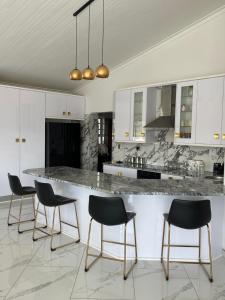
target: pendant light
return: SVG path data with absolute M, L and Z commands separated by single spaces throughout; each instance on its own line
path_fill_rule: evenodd
M 104 0 L 103 1 L 103 20 L 102 37 L 102 64 L 97 67 L 96 72 L 96 77 L 101 78 L 108 78 L 109 76 L 109 70 L 107 66 L 105 65 L 104 64 L 104 38 L 105 22 L 105 13 Z
M 75 63 L 75 69 L 73 69 L 70 73 L 70 79 L 73 80 L 81 80 L 82 78 L 82 73 L 77 67 L 77 47 L 78 49 L 77 44 L 77 26 L 78 28 L 77 21 L 77 16 L 76 19 L 76 48 Z
M 90 4 L 89 7 L 89 16 L 88 33 L 88 67 L 83 70 L 82 75 L 83 79 L 88 80 L 93 80 L 95 77 L 95 73 L 93 69 L 89 67 L 91 66 L 89 65 L 90 57 Z

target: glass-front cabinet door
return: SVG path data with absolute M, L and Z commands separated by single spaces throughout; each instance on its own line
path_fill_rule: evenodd
M 190 144 L 195 143 L 195 136 L 196 114 L 196 109 L 197 83 L 192 81 L 181 83 L 177 84 L 176 109 L 175 132 L 174 139 L 175 143 L 186 144 Z
M 144 127 L 146 124 L 146 114 L 145 112 L 147 100 L 147 90 L 146 88 L 143 88 L 139 89 L 133 89 L 132 92 L 131 114 L 131 121 L 132 119 L 131 126 L 132 140 L 135 141 L 145 142 L 145 131 Z

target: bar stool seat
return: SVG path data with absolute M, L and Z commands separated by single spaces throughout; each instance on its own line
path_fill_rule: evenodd
M 202 266 L 208 277 L 211 283 L 213 280 L 212 264 L 211 243 L 211 232 L 210 228 L 211 216 L 211 206 L 209 200 L 184 200 L 176 199 L 172 202 L 169 213 L 164 213 L 163 215 L 164 219 L 162 241 L 161 256 L 161 261 L 165 274 L 166 280 L 170 279 L 169 278 L 170 248 L 173 247 L 181 247 L 198 248 L 198 263 Z M 171 244 L 171 225 L 180 228 L 188 230 L 194 230 L 198 229 L 199 233 L 198 245 L 193 245 Z M 209 262 L 202 262 L 201 257 L 201 229 L 206 226 L 207 227 L 208 235 Z M 166 223 L 168 226 L 168 242 L 169 243 L 165 244 L 165 229 Z M 164 247 L 167 247 L 167 256 L 166 267 L 165 265 L 163 255 Z M 209 272 L 205 269 L 205 264 L 209 264 L 210 268 Z M 191 263 L 188 261 L 179 261 L 185 263 Z
M 80 242 L 80 234 L 78 218 L 76 207 L 76 199 L 73 199 L 69 198 L 59 195 L 55 194 L 52 187 L 49 183 L 44 183 L 36 181 L 35 182 L 35 186 L 37 191 L 37 195 L 40 203 L 44 206 L 45 213 L 46 215 L 46 207 L 50 207 L 54 208 L 53 215 L 52 225 L 51 229 L 51 233 L 44 231 L 36 226 L 37 220 L 37 215 L 40 213 L 39 208 L 39 203 L 36 212 L 35 221 L 33 233 L 33 241 L 36 241 L 47 237 L 51 237 L 51 251 L 55 251 L 57 249 Z M 67 225 L 76 229 L 78 233 L 78 239 L 74 239 L 74 241 L 60 245 L 56 247 L 53 247 L 53 237 L 57 234 L 61 234 L 62 230 L 62 224 L 63 224 Z M 76 224 L 73 224 L 63 221 L 61 217 L 61 212 L 60 207 L 64 205 L 68 205 L 69 204 L 74 204 L 76 221 Z M 58 208 L 58 212 L 59 220 L 60 230 L 54 233 L 55 218 L 56 212 L 56 208 Z M 40 237 L 35 237 L 35 233 L 37 229 L 38 230 L 45 234 Z
M 55 194 L 55 198 L 57 206 L 60 206 L 73 203 L 77 201 L 78 200 L 69 198 L 59 195 Z
M 131 220 L 136 216 L 136 213 L 134 212 L 126 212 L 127 216 L 127 223 Z
M 23 188 L 22 186 L 23 195 L 29 195 L 36 194 L 36 189 L 34 187 L 28 186 L 24 186 Z
M 123 199 L 119 197 L 102 197 L 91 195 L 89 197 L 89 213 L 91 217 L 89 228 L 87 246 L 86 251 L 85 268 L 85 272 L 89 271 L 90 267 L 100 258 L 108 259 L 113 260 L 124 262 L 123 275 L 125 281 L 132 270 L 134 266 L 137 262 L 137 250 L 136 229 L 135 220 L 136 212 L 126 212 L 124 204 Z M 89 252 L 89 248 L 92 223 L 93 219 L 94 220 L 101 225 L 101 247 L 100 254 L 96 255 Z M 124 242 L 120 242 L 108 240 L 103 239 L 103 225 L 107 226 L 111 226 L 124 225 Z M 103 243 L 107 243 L 120 245 L 124 246 L 124 259 L 119 259 L 108 257 L 103 255 Z M 126 252 L 127 250 L 127 246 L 134 247 L 135 253 L 135 259 L 128 271 L 126 267 L 127 260 L 127 256 Z M 134 243 L 127 243 L 127 223 L 132 220 L 133 221 L 134 239 Z M 88 256 L 95 257 L 95 259 L 88 265 Z

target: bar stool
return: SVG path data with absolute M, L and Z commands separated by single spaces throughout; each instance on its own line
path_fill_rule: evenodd
M 198 248 L 198 262 L 192 262 L 195 263 L 199 263 L 203 268 L 209 278 L 210 282 L 213 282 L 212 262 L 211 243 L 211 232 L 210 228 L 211 214 L 211 206 L 209 200 L 200 200 L 196 201 L 182 200 L 177 199 L 172 202 L 169 213 L 164 215 L 163 235 L 162 239 L 161 260 L 165 274 L 166 280 L 170 279 L 169 278 L 170 249 L 172 247 L 189 247 Z M 171 225 L 181 228 L 190 230 L 199 229 L 199 238 L 198 245 L 183 245 L 171 244 L 170 240 L 171 238 Z M 205 226 L 207 227 L 208 235 L 209 258 L 209 262 L 202 262 L 201 257 L 201 229 Z M 166 222 L 168 225 L 168 244 L 164 244 L 165 232 L 165 228 Z M 164 262 L 163 255 L 164 247 L 168 247 L 166 266 Z M 210 267 L 210 271 L 208 272 L 205 267 L 207 263 Z M 190 262 L 184 261 L 175 261 L 177 262 L 188 263 Z
M 90 268 L 99 258 L 103 258 L 118 261 L 122 261 L 124 264 L 123 273 L 123 277 L 125 281 L 129 274 L 137 262 L 137 249 L 136 232 L 135 219 L 136 213 L 132 212 L 126 212 L 124 204 L 122 198 L 116 197 L 102 197 L 91 195 L 89 197 L 89 213 L 91 217 L 89 227 L 87 247 L 86 251 L 85 268 L 86 273 Z M 101 250 L 99 255 L 96 255 L 89 253 L 89 248 L 91 231 L 92 221 L 94 220 L 101 224 Z M 124 243 L 113 241 L 103 239 L 103 225 L 110 226 L 122 225 L 124 223 Z M 103 243 L 109 243 L 116 244 L 124 246 L 124 259 L 119 259 L 103 256 Z M 128 271 L 126 269 L 126 264 L 127 260 L 126 255 L 126 250 L 127 246 L 135 247 L 135 260 Z M 134 237 L 134 244 L 127 243 L 126 239 L 127 223 L 133 219 Z M 95 258 L 88 266 L 88 256 L 95 257 Z
M 34 197 L 36 193 L 36 191 L 34 187 L 26 186 L 22 187 L 20 180 L 17 175 L 12 175 L 8 173 L 9 184 L 12 192 L 7 222 L 9 227 L 10 226 L 16 224 L 18 225 L 18 233 L 22 234 L 21 233 L 33 230 L 33 227 L 32 229 L 20 230 L 20 224 L 34 221 L 35 219 L 35 214 Z M 31 196 L 32 200 L 33 208 L 33 218 L 31 219 L 23 220 L 22 222 L 21 218 L 23 202 L 23 200 L 25 196 Z M 13 200 L 14 195 L 20 197 L 20 202 L 19 217 L 14 216 L 11 212 Z M 18 221 L 11 223 L 10 221 L 10 217 Z
M 51 251 L 55 251 L 55 250 L 75 243 L 79 243 L 80 241 L 80 235 L 78 219 L 76 207 L 76 201 L 77 200 L 64 197 L 63 196 L 54 194 L 52 187 L 49 183 L 43 183 L 35 181 L 35 185 L 37 193 L 37 195 L 41 204 L 45 207 L 53 207 L 54 209 L 53 214 L 53 218 L 51 230 L 51 234 L 37 227 L 36 226 L 37 220 L 37 216 L 39 212 L 39 206 L 36 211 L 36 212 L 34 228 L 33 233 L 33 241 L 36 241 L 43 238 L 50 237 L 51 237 Z M 65 224 L 76 229 L 78 232 L 78 239 L 77 239 L 72 242 L 66 243 L 62 245 L 55 247 L 53 247 L 53 237 L 57 234 L 61 234 L 62 230 L 62 224 Z M 62 221 L 60 207 L 68 204 L 74 204 L 76 220 L 76 225 L 71 224 L 64 221 Z M 59 219 L 60 231 L 54 233 L 54 226 L 55 220 L 56 208 L 58 208 Z M 36 238 L 35 235 L 36 230 L 38 230 L 45 234 L 43 236 Z

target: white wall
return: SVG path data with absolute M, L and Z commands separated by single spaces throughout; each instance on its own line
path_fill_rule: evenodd
M 113 107 L 113 91 L 122 88 L 140 85 L 152 84 L 156 83 L 201 77 L 206 77 L 210 75 L 225 74 L 225 8 L 223 10 L 180 33 L 165 41 L 159 45 L 147 51 L 124 65 L 117 68 L 110 74 L 110 78 L 102 80 L 98 79 L 75 91 L 87 96 L 87 100 L 86 113 L 108 111 L 112 111 Z

